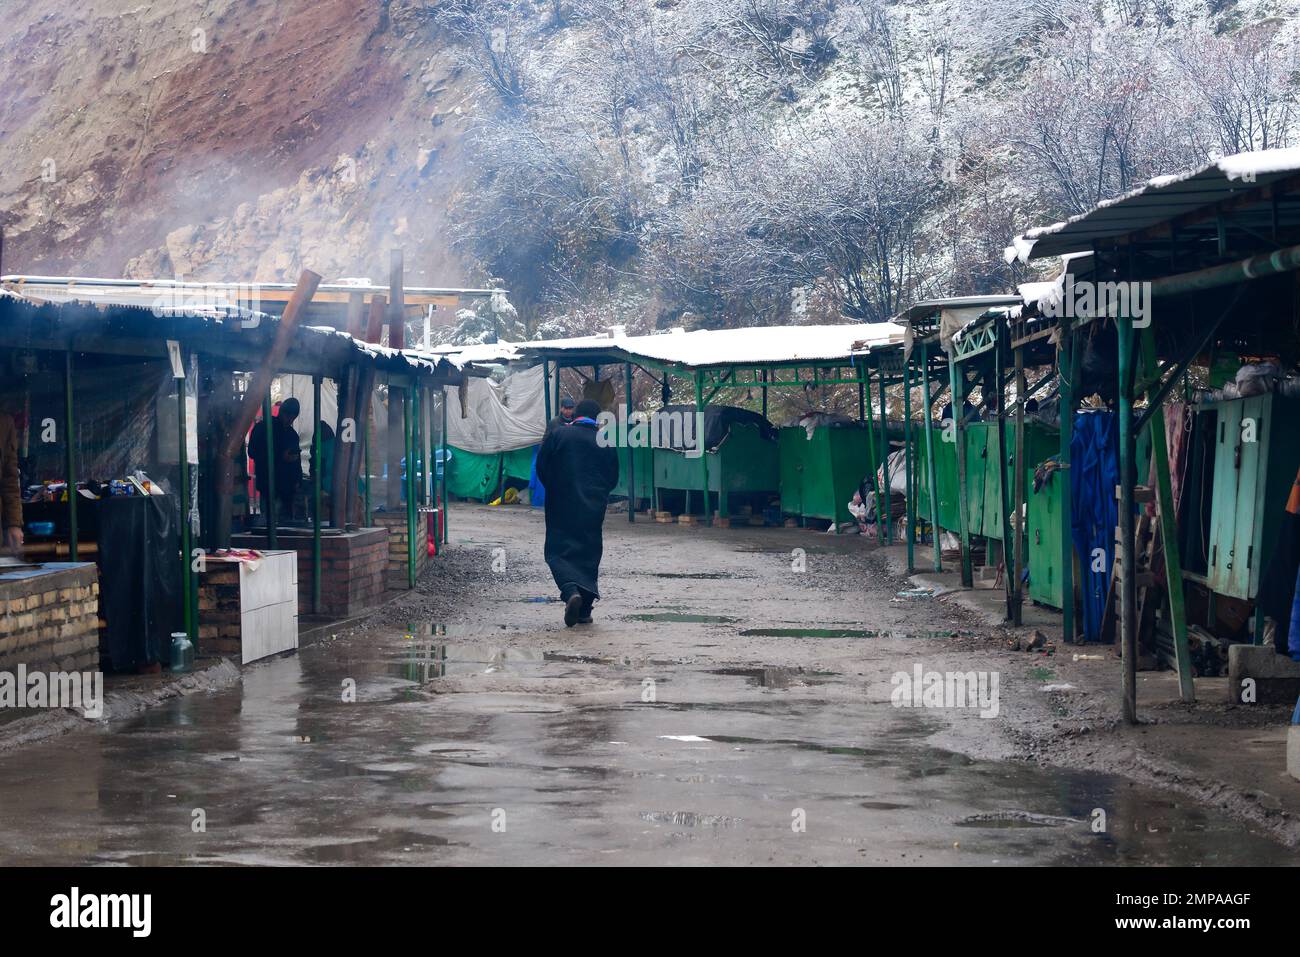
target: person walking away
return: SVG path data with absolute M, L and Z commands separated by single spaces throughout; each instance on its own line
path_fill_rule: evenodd
M 303 478 L 299 435 L 292 425 L 300 413 L 300 402 L 291 396 L 282 402 L 272 421 L 272 441 L 275 460 L 275 491 L 279 519 L 292 520 L 294 513 L 294 499 Z M 268 500 L 269 491 L 267 485 L 269 467 L 266 462 L 265 422 L 258 422 L 251 432 L 248 445 L 249 457 L 253 460 L 255 468 L 255 485 L 264 502 Z
M 598 576 L 603 550 L 603 526 L 610 493 L 617 483 L 619 474 L 618 449 L 598 443 L 597 420 L 601 407 L 590 399 L 577 404 L 572 423 L 556 427 L 544 440 L 537 458 L 537 475 L 546 490 L 545 507 L 546 530 L 544 556 L 565 604 L 564 619 L 566 626 L 591 623 L 593 603 L 599 599 Z

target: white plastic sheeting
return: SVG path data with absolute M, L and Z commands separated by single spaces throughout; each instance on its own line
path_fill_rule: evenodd
M 447 422 L 447 440 L 449 445 L 475 454 L 488 454 L 515 450 L 539 443 L 544 435 L 546 424 L 542 369 L 539 365 L 528 369 L 510 373 L 501 383 L 489 378 L 467 377 L 463 387 L 447 386 L 445 390 L 448 411 Z

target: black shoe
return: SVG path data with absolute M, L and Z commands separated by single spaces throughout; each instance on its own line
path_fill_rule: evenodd
M 583 612 L 577 619 L 577 624 L 590 624 L 594 621 L 591 613 L 589 610 Z
M 575 594 L 568 599 L 565 606 L 564 619 L 566 627 L 571 627 L 580 620 L 582 609 L 582 596 L 579 594 Z

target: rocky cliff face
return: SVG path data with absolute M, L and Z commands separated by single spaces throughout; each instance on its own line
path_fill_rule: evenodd
M 459 140 L 474 106 L 431 21 L 432 4 L 409 0 L 90 0 L 76 5 L 54 0 L 8 5 L 0 48 L 0 222 L 5 229 L 4 272 L 258 281 L 291 280 L 305 267 L 326 276 L 386 276 L 388 248 L 402 245 L 411 283 L 458 284 L 477 280 L 449 255 L 445 239 L 449 207 L 462 176 Z

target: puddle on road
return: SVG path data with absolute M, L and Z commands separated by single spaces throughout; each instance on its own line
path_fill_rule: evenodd
M 779 667 L 761 667 L 759 668 L 731 668 L 711 669 L 708 673 L 716 675 L 744 677 L 750 679 L 752 683 L 759 687 L 782 688 L 790 687 L 791 673 L 790 669 Z
M 886 636 L 890 633 L 874 630 L 835 628 L 795 628 L 756 628 L 740 630 L 739 634 L 743 637 L 777 637 L 800 638 L 868 638 Z
M 915 639 L 935 639 L 976 637 L 979 633 L 968 630 L 947 630 L 924 632 L 909 632 L 886 629 L 882 630 L 849 628 L 769 627 L 744 629 L 738 633 L 743 637 L 809 638 L 885 638 L 898 640 Z
M 694 828 L 704 827 L 709 828 L 727 828 L 736 826 L 742 823 L 741 819 L 720 815 L 701 814 L 687 811 L 677 811 L 673 812 L 641 812 L 639 816 L 641 820 L 657 824 L 666 824 Z
M 954 822 L 954 826 L 977 828 L 1049 828 L 1081 825 L 1086 822 L 1075 818 L 1034 813 L 1015 810 L 1006 810 L 997 812 L 973 815 Z
M 735 623 L 738 619 L 729 616 L 676 612 L 656 612 L 654 613 L 642 613 L 625 616 L 625 620 L 659 623 L 685 623 L 722 624 Z
M 1095 864 L 1293 864 L 1295 855 L 1220 813 L 1110 775 L 1053 770 L 1016 762 L 979 761 L 929 745 L 946 723 L 934 717 L 806 690 L 768 693 L 812 674 L 765 665 L 718 667 L 670 662 L 654 664 L 659 701 L 645 703 L 635 683 L 624 700 L 549 711 L 446 707 L 406 683 L 497 668 L 518 674 L 617 676 L 642 660 L 512 647 L 497 629 L 464 629 L 482 640 L 448 641 L 461 628 L 429 626 L 425 635 L 394 635 L 336 656 L 314 649 L 246 671 L 243 683 L 221 692 L 180 698 L 96 733 L 69 735 L 0 757 L 0 863 L 527 864 L 608 862 L 671 864 L 686 840 L 698 859 L 742 864 L 785 860 L 779 842 L 790 834 L 790 807 L 806 807 L 818 826 L 799 838 L 802 852 L 821 862 Z M 509 799 L 510 842 L 497 840 L 486 812 Z M 188 808 L 209 808 L 207 834 L 192 834 Z M 355 679 L 360 704 L 340 702 L 340 681 Z M 1091 833 L 1093 809 L 1106 809 L 1109 832 Z
M 723 580 L 736 579 L 742 577 L 731 573 L 689 573 L 667 572 L 654 572 L 652 573 L 643 573 L 655 577 L 667 579 L 704 580 Z

